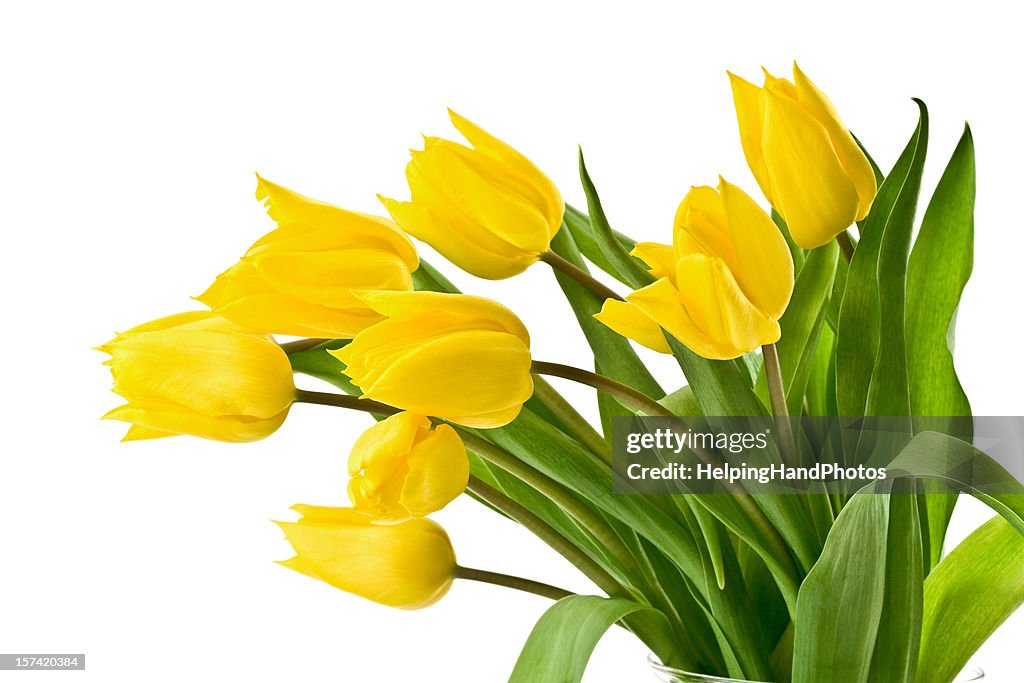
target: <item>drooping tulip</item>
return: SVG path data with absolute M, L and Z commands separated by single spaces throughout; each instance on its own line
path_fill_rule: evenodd
M 748 163 L 764 195 L 784 219 L 795 242 L 806 249 L 821 246 L 867 215 L 876 194 L 876 180 L 870 163 L 826 96 L 794 63 L 792 82 L 765 73 L 764 87 L 759 87 L 731 73 L 730 77 L 743 149 Z
M 441 424 L 432 430 L 430 420 L 422 415 L 402 411 L 374 425 L 362 434 L 353 446 L 348 465 L 351 478 L 348 489 L 349 496 L 355 508 L 373 515 L 380 521 L 403 521 L 413 517 L 421 517 L 441 509 L 465 490 L 470 472 L 466 449 L 459 435 L 450 425 Z
M 597 318 L 612 329 L 648 347 L 666 353 L 670 350 L 661 327 L 700 356 L 711 359 L 731 359 L 780 339 L 779 319 L 788 305 L 794 282 L 793 261 L 783 236 L 767 214 L 743 190 L 720 179 L 718 191 L 708 186 L 692 188 L 676 212 L 673 246 L 639 242 L 632 253 L 646 263 L 657 281 L 626 296 L 626 302 L 607 300 Z
M 347 346 L 331 353 L 346 365 L 345 372 L 363 392 L 363 396 L 412 412 L 443 418 L 465 426 L 487 428 L 502 426 L 514 420 L 533 391 L 529 334 L 524 325 L 510 310 L 491 300 L 470 295 L 429 292 L 398 292 L 377 291 L 356 293 L 367 306 L 387 318 L 357 335 Z
M 448 591 L 453 581 L 456 565 L 454 552 L 449 537 L 439 525 L 427 519 L 412 519 L 399 524 L 377 524 L 372 516 L 354 509 L 298 505 L 293 507 L 302 516 L 297 522 L 277 522 L 297 555 L 280 563 L 296 571 L 377 603 L 409 610 L 424 608 L 440 600 Z
M 253 332 L 212 313 L 201 311 L 165 317 L 128 330 L 98 348 L 111 355 L 107 361 L 114 378 L 113 390 L 129 402 L 110 411 L 103 417 L 132 423 L 124 440 L 137 440 L 187 434 L 220 441 L 244 442 L 262 439 L 275 431 L 285 419 L 295 394 L 292 370 L 285 352 L 270 337 Z
M 486 279 L 503 279 L 522 272 L 549 249 L 550 242 L 561 226 L 565 204 L 557 187 L 525 156 L 465 118 L 449 111 L 452 122 L 473 147 L 435 137 L 426 137 L 423 151 L 414 151 L 405 171 L 412 196 L 408 203 L 382 198 L 384 204 L 394 219 L 405 231 L 429 244 L 463 270 Z
M 409 238 L 388 219 L 346 210 L 303 196 L 259 177 L 256 197 L 267 202 L 268 211 L 279 227 L 255 242 L 237 263 L 219 276 L 198 299 L 220 315 L 262 332 L 316 337 L 349 338 L 382 318 L 351 294 L 352 289 L 412 290 L 411 274 L 419 265 L 417 253 Z

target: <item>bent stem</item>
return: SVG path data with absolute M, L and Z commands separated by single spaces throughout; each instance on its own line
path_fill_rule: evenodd
M 603 463 L 610 466 L 612 462 L 611 446 L 605 439 L 582 415 L 543 378 L 534 374 L 534 396 L 558 418 L 577 440 L 600 458 Z
M 627 385 L 602 375 L 579 368 L 556 363 L 534 360 L 532 366 L 532 373 L 560 377 L 590 386 L 615 398 L 628 407 L 651 416 L 676 417 L 673 413 L 645 394 Z
M 797 452 L 795 438 L 791 421 L 789 416 L 778 353 L 775 344 L 766 344 L 762 348 L 766 380 L 768 385 L 771 405 L 776 429 L 779 435 L 779 440 L 784 460 L 791 464 L 795 464 Z
M 454 578 L 481 582 L 510 588 L 548 598 L 556 601 L 576 594 L 567 590 L 533 580 L 515 576 L 473 568 L 462 567 L 457 565 L 454 572 Z
M 619 597 L 629 595 L 620 583 L 595 561 L 556 530 L 527 508 L 474 476 L 470 476 L 467 490 L 526 528 L 557 552 L 571 562 L 603 591 L 610 596 Z
M 369 399 L 365 399 L 360 397 L 299 389 L 296 389 L 294 401 L 296 402 L 345 408 L 385 416 L 393 415 L 401 411 L 395 407 Z
M 612 299 L 620 301 L 625 300 L 621 296 L 577 266 L 554 252 L 550 250 L 541 254 L 540 259 L 587 289 L 601 300 Z

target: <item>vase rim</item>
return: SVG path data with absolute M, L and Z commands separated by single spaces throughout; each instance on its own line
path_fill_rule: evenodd
M 648 664 L 657 672 L 673 675 L 697 676 L 709 683 L 768 683 L 766 682 L 750 681 L 742 679 L 736 679 L 705 674 L 698 674 L 667 666 L 661 663 L 659 659 L 651 652 L 647 657 Z M 984 680 L 985 676 L 984 670 L 970 663 L 958 676 L 954 683 L 969 683 Z

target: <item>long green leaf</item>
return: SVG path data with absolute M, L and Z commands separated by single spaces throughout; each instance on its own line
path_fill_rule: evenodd
M 602 636 L 615 622 L 628 615 L 643 611 L 649 611 L 664 617 L 647 606 L 626 599 L 608 599 L 595 596 L 569 596 L 558 601 L 544 613 L 531 632 L 509 679 L 509 683 L 579 683 L 594 649 Z
M 914 133 L 894 167 L 880 187 L 869 215 L 863 224 L 861 237 L 849 267 L 839 314 L 837 349 L 837 403 L 840 416 L 865 415 L 873 375 L 879 355 L 882 317 L 878 278 L 883 241 L 890 222 L 896 220 L 894 231 L 900 231 L 908 209 L 916 200 L 916 184 L 907 180 L 919 174 L 924 160 L 924 142 L 927 137 L 927 111 L 919 101 L 920 118 Z M 894 258 L 897 244 L 887 250 L 886 267 Z M 903 358 L 885 359 L 884 363 L 904 363 Z M 914 196 L 904 195 L 904 187 L 914 191 Z M 892 315 L 890 307 L 886 312 Z
M 635 290 L 653 282 L 654 278 L 626 250 L 616 238 L 604 212 L 599 196 L 586 168 L 582 150 L 579 149 L 579 172 L 588 204 L 588 211 L 595 240 L 607 263 Z
M 793 683 L 819 683 L 824 680 L 851 683 L 896 683 L 911 681 L 915 665 L 921 620 L 923 569 L 920 562 L 920 536 L 915 498 L 901 493 L 889 496 L 893 483 L 879 484 L 879 494 L 863 493 L 853 496 L 837 519 L 820 558 L 801 586 L 797 610 L 793 667 Z
M 631 283 L 615 269 L 598 244 L 589 216 L 585 213 L 568 204 L 565 205 L 564 225 L 569 231 L 581 254 L 594 265 L 623 284 L 632 287 Z M 613 236 L 627 253 L 631 251 L 637 242 L 631 238 L 613 229 Z
M 926 580 L 924 588 L 924 617 L 921 648 L 917 670 L 917 683 L 948 683 L 964 668 L 974 653 L 1005 619 L 1024 603 L 1024 537 L 998 515 L 974 531 L 943 560 Z

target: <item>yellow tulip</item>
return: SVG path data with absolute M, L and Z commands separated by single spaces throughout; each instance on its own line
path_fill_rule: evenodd
M 730 72 L 730 77 L 743 149 L 748 163 L 765 196 L 784 219 L 795 242 L 806 249 L 821 246 L 867 215 L 876 193 L 876 181 L 871 165 L 829 100 L 794 63 L 793 82 L 774 77 L 766 71 L 764 86 L 760 88 Z
M 529 333 L 513 312 L 495 302 L 475 296 L 429 292 L 396 292 L 377 291 L 356 293 L 369 307 L 388 319 L 361 332 L 344 348 L 330 352 L 346 365 L 345 372 L 365 396 L 411 412 L 439 417 L 470 427 L 489 428 L 502 426 L 513 421 L 533 392 Z
M 289 568 L 375 602 L 404 609 L 420 609 L 435 603 L 447 593 L 453 580 L 456 566 L 454 553 L 449 537 L 439 525 L 427 519 L 412 519 L 400 524 L 387 525 L 375 524 L 372 516 L 352 509 L 298 505 L 293 508 L 303 516 L 296 522 L 277 522 L 297 555 L 280 563 Z
M 416 250 L 407 236 L 391 220 L 346 210 L 306 197 L 258 177 L 257 199 L 267 201 L 268 213 L 280 226 L 253 244 L 239 262 L 220 275 L 198 299 L 220 315 L 262 332 L 315 337 L 348 338 L 382 319 L 349 292 L 354 289 L 380 289 L 409 290 L 413 288 L 411 274 L 419 265 Z
M 649 265 L 657 281 L 626 296 L 627 302 L 607 300 L 597 318 L 613 330 L 650 348 L 667 354 L 670 350 L 661 329 L 662 327 L 694 352 L 708 359 L 730 359 L 780 339 L 778 320 L 787 307 L 793 288 L 793 262 L 785 240 L 769 216 L 742 190 L 720 178 L 718 191 L 708 186 L 692 188 L 676 212 L 673 246 L 651 243 L 638 243 L 632 253 Z
M 127 400 L 127 404 L 111 410 L 103 417 L 132 423 L 124 440 L 150 439 L 185 434 L 221 441 L 244 442 L 262 439 L 275 431 L 286 417 L 295 393 L 292 371 L 287 355 L 270 337 L 254 333 L 212 313 L 203 311 L 178 314 L 144 324 L 119 335 L 99 348 L 112 356 L 104 363 L 110 366 L 114 379 L 113 390 Z
M 441 509 L 465 490 L 470 470 L 465 446 L 456 431 L 448 424 L 440 424 L 432 432 L 430 420 L 422 415 L 402 411 L 368 428 L 354 444 L 348 466 L 351 477 L 348 493 L 355 508 L 373 515 L 380 521 L 403 521 L 413 517 L 421 517 Z
M 485 279 L 503 279 L 522 272 L 549 249 L 550 242 L 561 226 L 564 210 L 564 202 L 556 186 L 528 159 L 508 145 L 450 110 L 451 121 L 473 147 L 434 137 L 425 137 L 423 151 L 413 151 L 406 173 L 411 193 L 411 202 L 381 199 L 396 222 L 407 232 L 429 244 L 463 270 Z

